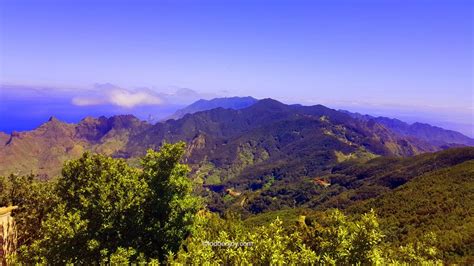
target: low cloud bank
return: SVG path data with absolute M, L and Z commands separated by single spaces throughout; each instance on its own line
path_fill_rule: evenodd
M 103 92 L 98 95 L 92 96 L 77 96 L 72 98 L 72 104 L 79 106 L 86 106 L 97 105 L 110 104 L 125 108 L 132 108 L 137 106 L 150 105 L 160 105 L 164 103 L 163 98 L 151 91 L 145 90 L 128 90 L 120 88 L 113 88 L 113 89 Z

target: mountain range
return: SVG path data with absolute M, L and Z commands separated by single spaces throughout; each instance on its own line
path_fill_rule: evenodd
M 75 124 L 64 123 L 53 117 L 35 130 L 22 132 L 14 132 L 10 135 L 0 133 L 0 174 L 33 172 L 46 178 L 58 175 L 62 164 L 65 160 L 75 158 L 85 151 L 99 152 L 116 157 L 124 158 L 132 163 L 149 148 L 158 148 L 164 141 L 173 142 L 182 140 L 188 143 L 187 162 L 193 169 L 193 176 L 197 181 L 206 184 L 216 184 L 241 176 L 250 176 L 261 177 L 270 173 L 277 176 L 311 176 L 327 172 L 332 166 L 343 161 L 354 159 L 365 160 L 380 156 L 410 156 L 426 152 L 438 151 L 453 145 L 471 145 L 473 140 L 458 133 L 428 126 L 423 127 L 424 135 L 414 130 L 401 131 L 393 126 L 387 125 L 386 119 L 373 119 L 366 116 L 362 117 L 338 111 L 319 105 L 311 106 L 287 105 L 271 99 L 257 100 L 251 97 L 214 99 L 209 101 L 201 100 L 178 112 L 179 119 L 170 119 L 153 125 L 129 115 L 96 118 L 88 117 Z M 434 132 L 431 139 L 430 130 Z
M 429 142 L 434 145 L 447 147 L 459 145 L 474 146 L 474 139 L 468 137 L 458 132 L 441 128 L 424 123 L 416 122 L 412 124 L 409 124 L 400 120 L 386 117 L 376 117 L 368 115 L 364 115 L 343 110 L 338 110 L 348 114 L 355 118 L 368 121 L 369 120 L 373 120 L 383 125 L 394 132 L 402 136 L 412 137 Z

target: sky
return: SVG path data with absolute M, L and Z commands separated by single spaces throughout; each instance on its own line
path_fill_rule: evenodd
M 11 120 L 37 113 L 56 114 L 72 121 L 85 114 L 131 112 L 140 109 L 143 114 L 164 116 L 176 108 L 197 99 L 221 96 L 253 96 L 257 98 L 273 98 L 287 103 L 322 104 L 330 107 L 400 118 L 408 122 L 422 121 L 457 130 L 474 137 L 473 52 L 473 1 L 401 0 L 355 0 L 273 1 L 269 0 L 187 1 L 86 1 L 0 0 L 0 106 L 0 130 L 13 130 Z M 65 109 L 76 112 L 74 118 L 60 112 Z M 17 129 L 27 129 L 33 125 L 26 123 Z

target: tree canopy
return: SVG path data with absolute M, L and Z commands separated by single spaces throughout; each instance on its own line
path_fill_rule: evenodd
M 122 159 L 114 159 L 103 155 L 86 153 L 81 158 L 67 162 L 62 171 L 62 176 L 57 180 L 56 193 L 58 198 L 57 203 L 44 220 L 40 228 L 41 235 L 31 246 L 26 255 L 33 261 L 42 261 L 50 263 L 92 263 L 100 261 L 108 262 L 119 254 L 134 257 L 142 256 L 147 258 L 162 259 L 170 252 L 177 251 L 182 240 L 187 237 L 191 230 L 195 213 L 201 208 L 201 202 L 198 197 L 191 195 L 193 185 L 187 177 L 189 168 L 179 162 L 184 152 L 184 142 L 175 144 L 164 144 L 159 151 L 149 150 L 143 159 L 141 169 L 131 167 Z

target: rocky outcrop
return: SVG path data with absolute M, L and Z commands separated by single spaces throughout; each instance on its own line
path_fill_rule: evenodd
M 12 211 L 18 207 L 16 206 L 12 206 L 8 207 L 0 207 L 0 247 L 1 245 L 0 254 L 0 260 L 2 263 L 2 265 L 8 265 L 7 257 L 12 254 L 15 253 L 16 249 L 17 242 L 15 222 L 11 215 Z

